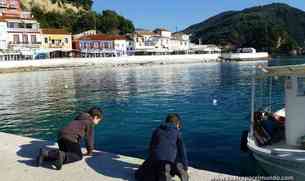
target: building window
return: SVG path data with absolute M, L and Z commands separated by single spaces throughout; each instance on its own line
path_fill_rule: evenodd
M 47 45 L 48 41 L 48 38 L 45 38 L 45 42 Z
M 28 44 L 29 42 L 28 35 L 24 34 L 22 36 L 23 43 Z
M 19 4 L 18 0 L 10 0 L 9 3 L 10 8 L 18 9 L 19 8 Z
M 69 42 L 68 38 L 65 38 L 65 43 L 68 44 Z
M 94 48 L 97 49 L 99 48 L 99 42 L 94 42 Z
M 31 24 L 26 24 L 26 28 L 28 29 L 32 29 L 33 25 Z
M 109 49 L 110 48 L 108 42 L 105 42 L 105 49 Z
M 101 41 L 99 47 L 100 45 L 100 49 L 104 49 L 105 45 L 104 47 L 104 42 Z
M 14 44 L 19 44 L 20 41 L 19 36 L 20 35 L 13 35 L 13 38 Z
M 13 22 L 8 22 L 8 28 L 17 28 L 17 24 Z
M 0 6 L 2 7 L 6 7 L 6 0 L 0 0 Z
M 36 35 L 31 35 L 31 40 L 32 44 L 36 44 L 37 43 L 37 39 Z
M 25 24 L 23 23 L 18 23 L 18 28 L 25 28 Z
M 297 92 L 298 90 L 297 95 L 300 96 L 305 96 L 305 77 L 299 77 L 298 80 L 298 89 Z
M 51 40 L 52 44 L 55 44 L 55 40 L 53 40 L 55 39 Z

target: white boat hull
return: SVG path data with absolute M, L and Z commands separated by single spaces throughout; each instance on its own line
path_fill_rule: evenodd
M 299 159 L 300 160 L 288 159 L 285 157 L 292 153 L 285 153 L 287 154 L 275 155 L 271 154 L 270 150 L 265 150 L 256 146 L 252 144 L 248 144 L 249 148 L 252 152 L 255 159 L 264 171 L 270 176 L 278 176 L 282 178 L 282 179 L 287 178 L 286 180 L 305 181 L 305 158 L 304 156 L 303 160 Z
M 295 164 L 299 165 L 297 167 L 300 167 L 299 163 L 291 163 L 287 163 L 287 161 L 281 161 L 272 159 L 253 152 L 253 155 L 256 160 L 264 171 L 270 176 L 281 176 L 282 178 L 287 177 L 287 178 L 291 178 L 291 180 L 300 181 L 304 181 L 305 179 L 305 164 L 302 164 L 301 169 L 297 169 Z

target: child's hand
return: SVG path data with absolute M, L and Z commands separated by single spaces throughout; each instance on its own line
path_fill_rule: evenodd
M 88 152 L 82 155 L 86 156 L 98 156 L 103 154 L 105 152 L 96 151 L 92 151 L 90 152 Z
M 93 154 L 93 152 L 91 151 L 89 151 L 84 154 L 82 155 L 87 156 L 92 156 Z

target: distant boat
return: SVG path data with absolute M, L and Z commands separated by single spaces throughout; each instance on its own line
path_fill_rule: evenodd
M 261 60 L 268 60 L 270 57 L 268 52 L 257 52 L 256 49 L 252 48 L 240 48 L 235 51 L 237 52 L 226 53 L 222 53 L 221 55 L 221 59 L 231 61 L 238 61 Z
M 294 180 L 301 181 L 305 180 L 305 97 L 305 65 L 298 65 L 296 66 L 288 66 L 268 67 L 258 66 L 261 73 L 259 76 L 253 79 L 252 98 L 251 126 L 246 141 L 247 146 L 253 154 L 254 158 L 258 161 L 259 165 L 271 176 L 287 176 L 289 180 Z M 265 107 L 256 108 L 256 93 L 255 81 L 257 78 L 264 79 L 269 79 L 270 89 L 272 86 L 272 82 L 277 80 L 278 77 L 285 77 L 285 99 L 284 108 L 273 112 L 271 107 L 272 103 Z

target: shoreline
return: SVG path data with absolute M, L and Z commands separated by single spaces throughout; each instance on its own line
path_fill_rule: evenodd
M 178 64 L 205 63 L 217 63 L 222 62 L 219 58 L 220 54 L 194 54 L 190 55 L 171 55 L 149 56 L 131 56 L 121 57 L 87 58 L 71 58 L 51 59 L 35 60 L 13 61 L 0 61 L 0 73 L 28 72 L 32 71 L 60 69 L 64 69 L 84 67 L 94 66 L 97 67 L 108 67 L 131 66 L 159 65 Z
M 94 181 L 104 180 L 109 181 L 120 181 L 122 180 L 135 181 L 134 176 L 134 172 L 144 160 L 141 159 L 130 157 L 99 151 L 95 151 L 95 155 L 92 157 L 85 156 L 81 161 L 71 164 L 64 165 L 62 170 L 58 171 L 49 166 L 37 167 L 35 165 L 35 158 L 40 148 L 46 146 L 52 148 L 57 146 L 53 142 L 30 138 L 0 132 L 0 137 L 2 141 L 0 143 L 0 149 L 1 153 L 0 158 L 2 164 L 0 164 L 0 169 L 2 173 L 2 179 L 7 180 L 19 180 L 21 177 L 24 180 L 40 181 L 42 177 L 46 181 L 56 180 L 69 181 L 67 180 L 81 181 L 89 178 L 89 180 Z M 192 168 L 190 166 L 189 171 L 191 181 L 199 181 L 204 180 L 208 181 L 218 179 L 235 179 L 240 177 L 236 176 L 233 176 L 220 173 Z

